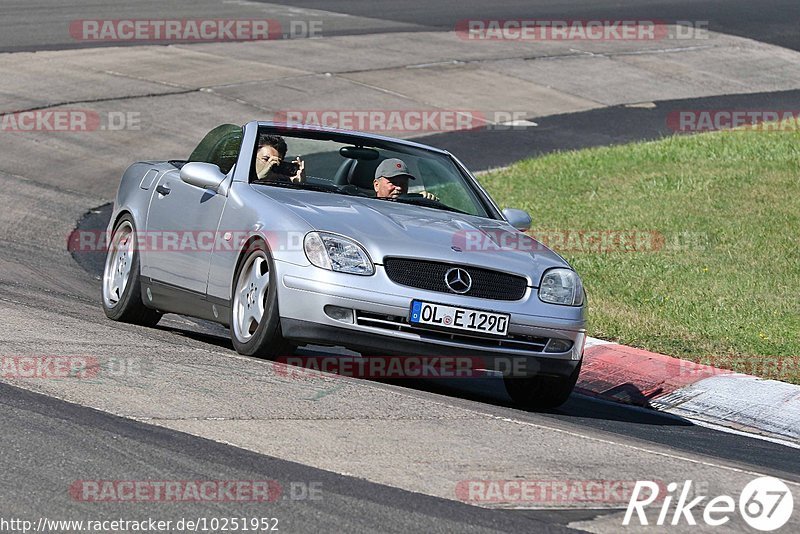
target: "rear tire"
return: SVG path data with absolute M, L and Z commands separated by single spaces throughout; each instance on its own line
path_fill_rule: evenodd
M 514 402 L 524 408 L 531 409 L 540 409 L 555 408 L 566 402 L 573 391 L 579 375 L 582 363 L 581 361 L 570 376 L 562 377 L 536 376 L 528 377 L 504 377 L 505 386 L 508 394 Z
M 274 270 L 274 261 L 268 248 L 262 241 L 255 241 L 247 249 L 238 262 L 232 290 L 232 304 L 230 329 L 232 341 L 235 349 L 239 354 L 270 358 L 292 354 L 292 346 L 283 338 L 278 308 L 277 289 L 277 277 L 273 276 Z
M 113 232 L 108 248 L 102 286 L 102 304 L 106 316 L 112 320 L 145 326 L 155 326 L 163 315 L 156 310 L 146 307 L 142 301 L 139 254 L 136 245 L 136 228 L 132 217 L 126 213 L 118 222 Z

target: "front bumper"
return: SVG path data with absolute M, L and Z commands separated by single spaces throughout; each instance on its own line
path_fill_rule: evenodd
M 276 261 L 275 269 L 280 281 L 278 298 L 283 335 L 294 342 L 343 347 L 360 352 L 366 356 L 447 356 L 477 359 L 486 369 L 513 376 L 531 376 L 536 375 L 569 376 L 582 359 L 585 336 L 585 309 L 552 305 L 540 302 L 535 289 L 530 288 L 520 301 L 497 301 L 422 290 L 398 285 L 388 279 L 381 265 L 376 265 L 376 274 L 368 277 L 336 273 L 310 266 L 302 266 Z M 525 341 L 520 343 L 497 342 L 496 338 L 455 335 L 412 327 L 407 322 L 411 302 L 415 299 L 470 308 L 491 310 L 510 314 L 508 337 Z M 334 319 L 325 311 L 330 306 L 354 310 L 353 322 Z M 570 342 L 571 348 L 563 352 L 548 351 L 548 339 Z M 360 320 L 364 317 L 386 317 L 391 320 Z

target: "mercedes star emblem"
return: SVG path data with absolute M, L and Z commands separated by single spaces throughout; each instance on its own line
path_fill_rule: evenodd
M 448 288 L 455 293 L 462 294 L 468 292 L 472 286 L 472 279 L 467 271 L 461 268 L 451 268 L 445 275 L 445 281 Z

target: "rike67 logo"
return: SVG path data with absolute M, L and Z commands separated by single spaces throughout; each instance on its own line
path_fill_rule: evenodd
M 650 481 L 637 481 L 630 498 L 623 521 L 623 526 L 629 526 L 635 514 L 640 525 L 646 526 L 651 524 L 645 508 L 656 501 L 659 505 L 651 511 L 659 511 L 654 524 L 658 526 L 686 524 L 697 525 L 700 518 L 708 526 L 715 527 L 726 525 L 736 514 L 737 502 L 732 496 L 722 495 L 710 499 L 705 495 L 694 495 L 691 480 L 686 480 L 678 493 L 678 484 L 673 482 L 666 485 L 666 495 L 660 495 L 663 485 Z M 779 479 L 772 477 L 760 477 L 748 483 L 741 492 L 738 499 L 738 512 L 749 526 L 760 531 L 773 531 L 785 525 L 790 519 L 793 509 L 793 496 L 788 486 Z M 674 509 L 670 510 L 674 501 Z

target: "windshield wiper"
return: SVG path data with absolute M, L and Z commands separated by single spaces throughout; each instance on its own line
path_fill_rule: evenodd
M 470 215 L 469 213 L 447 205 L 439 201 L 433 200 L 421 196 L 419 197 L 410 197 L 388 198 L 381 198 L 381 200 L 385 200 L 431 208 L 444 210 L 462 214 Z

